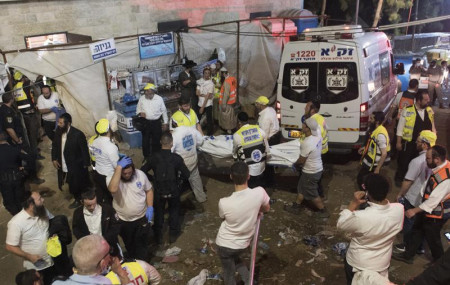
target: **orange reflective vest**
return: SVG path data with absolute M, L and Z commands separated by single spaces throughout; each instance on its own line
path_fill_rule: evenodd
M 432 174 L 427 182 L 424 193 L 422 201 L 427 200 L 433 191 L 439 184 L 446 180 L 450 178 L 450 162 L 447 160 L 445 166 L 435 173 Z M 450 219 L 450 194 L 448 194 L 432 211 L 430 214 L 426 213 L 425 216 L 430 218 L 441 219 Z
M 397 119 L 399 119 L 402 113 L 402 111 L 403 109 L 413 105 L 414 103 L 415 95 L 416 94 L 408 91 L 404 91 L 401 98 L 399 102 L 398 109 L 398 114 Z
M 236 96 L 237 82 L 235 77 L 227 76 L 229 77 L 225 78 L 224 82 L 222 85 L 220 92 L 219 100 L 219 104 L 221 105 L 223 100 L 223 96 L 225 91 L 225 84 L 227 84 L 228 83 L 230 87 L 230 92 L 227 103 L 225 103 L 230 105 L 236 103 Z

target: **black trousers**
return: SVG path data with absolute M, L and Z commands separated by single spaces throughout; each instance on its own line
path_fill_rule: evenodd
M 353 267 L 350 265 L 348 263 L 345 257 L 344 262 L 344 268 L 346 276 L 347 284 L 347 285 L 351 285 L 353 277 L 354 277 L 355 272 L 353 272 Z
M 148 250 L 150 229 L 150 225 L 147 220 L 145 216 L 137 220 L 129 222 L 121 220 L 121 226 L 120 235 L 125 245 L 127 252 L 129 258 L 133 258 L 143 260 L 148 260 Z
M 8 211 L 14 216 L 22 210 L 22 204 L 24 197 L 25 190 L 23 181 L 14 181 L 10 182 L 0 182 L 0 189 L 3 199 L 3 204 Z
M 143 154 L 144 158 L 145 158 L 149 157 L 152 153 L 157 152 L 161 149 L 161 146 L 160 141 L 162 133 L 162 129 L 161 120 L 159 119 L 157 120 L 147 120 L 144 129 L 142 133 L 142 146 Z
M 275 170 L 274 166 L 265 164 L 267 165 L 266 166 L 264 173 L 264 182 L 267 187 L 273 187 L 275 184 Z M 280 143 L 281 132 L 278 132 L 269 138 L 268 142 L 269 146 L 275 145 Z
M 44 285 L 51 285 L 54 279 L 57 275 L 55 265 L 52 266 L 42 270 L 39 270 L 40 275 L 43 277 L 43 281 Z
M 79 168 L 81 169 L 69 171 L 67 174 L 67 182 L 69 186 L 69 192 L 73 195 L 75 200 L 81 201 L 81 193 L 85 192 L 89 189 L 87 189 L 90 185 L 89 173 L 87 168 L 81 167 Z
M 32 152 L 36 152 L 37 151 L 37 147 L 39 134 L 40 122 L 39 124 L 40 118 L 35 114 L 37 113 L 33 113 L 31 114 L 23 114 L 24 123 L 27 130 L 27 132 L 29 143 L 30 148 Z
M 55 133 L 54 128 L 55 130 L 55 121 L 50 121 L 42 120 L 43 124 L 43 128 L 45 132 L 45 133 L 50 140 L 53 141 Z
M 403 181 L 404 178 L 408 169 L 408 166 L 411 160 L 418 156 L 419 153 L 416 147 L 415 139 L 411 141 L 411 142 L 402 141 L 402 149 L 403 150 L 398 153 L 398 166 L 397 171 L 395 175 L 395 180 L 402 181 Z
M 362 186 L 365 182 L 366 177 L 371 173 L 373 172 L 369 170 L 369 166 L 368 166 L 364 163 L 362 163 L 362 164 L 359 171 L 357 175 L 357 183 L 360 191 L 365 191 Z M 373 169 L 374 171 L 374 168 Z
M 199 122 L 206 113 L 207 126 L 206 124 L 207 130 L 207 134 L 208 136 L 212 136 L 214 134 L 214 130 L 213 111 L 213 107 L 212 105 L 208 107 L 205 107 L 204 112 L 201 114 L 199 114 Z
M 108 189 L 106 182 L 106 176 L 100 174 L 96 171 L 94 171 L 94 182 L 96 186 L 96 193 L 97 201 L 100 202 L 105 203 L 109 205 L 112 205 L 112 196 Z
M 264 178 L 264 171 L 263 173 L 257 176 L 250 176 L 250 179 L 248 181 L 248 186 L 249 188 L 262 187 L 264 188 L 265 187 Z
M 423 212 L 416 215 L 414 223 L 411 234 L 411 240 L 410 245 L 407 245 L 405 257 L 409 259 L 412 259 L 419 248 L 424 238 L 426 241 L 431 251 L 434 261 L 440 258 L 444 253 L 443 246 L 441 242 L 441 230 L 447 220 L 430 218 L 426 217 Z
M 180 196 L 170 197 L 162 197 L 161 195 L 155 194 L 154 199 L 154 208 L 155 212 L 154 217 L 154 229 L 156 238 L 160 240 L 162 239 L 163 235 L 164 216 L 166 204 L 168 204 L 169 216 L 169 234 L 174 237 L 180 233 L 180 224 L 179 220 L 180 206 Z

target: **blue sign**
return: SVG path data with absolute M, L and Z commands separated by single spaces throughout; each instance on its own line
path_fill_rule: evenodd
M 114 38 L 113 38 L 105 40 L 96 42 L 95 42 L 89 45 L 92 57 L 92 58 L 94 62 L 99 60 L 108 58 L 113 56 L 117 54 L 117 51 L 115 47 L 115 43 Z
M 139 36 L 138 40 L 139 44 L 139 48 L 140 58 L 143 59 L 151 58 L 175 53 L 175 47 L 173 37 L 173 32 L 154 35 Z

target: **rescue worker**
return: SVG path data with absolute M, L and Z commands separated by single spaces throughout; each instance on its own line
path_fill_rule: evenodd
M 142 260 L 134 259 L 130 258 L 124 259 L 120 252 L 115 247 L 110 255 L 119 259 L 122 268 L 128 275 L 130 283 L 126 284 L 141 285 L 156 285 L 160 283 L 161 277 L 159 273 L 153 266 L 146 262 Z M 122 284 L 120 278 L 113 270 L 107 273 L 105 277 L 111 281 L 111 284 Z
M 428 106 L 430 99 L 429 94 L 425 91 L 419 90 L 416 95 L 414 105 L 406 108 L 403 110 L 397 126 L 396 137 L 396 148 L 399 153 L 397 171 L 395 175 L 395 181 L 397 186 L 400 187 L 407 170 L 409 162 L 419 154 L 414 143 L 422 130 L 430 130 L 436 133 L 434 121 L 434 113 L 431 107 Z
M 106 182 L 106 177 L 113 175 L 119 159 L 119 151 L 118 147 L 113 140 L 109 122 L 107 119 L 103 118 L 96 125 L 96 131 L 99 135 L 99 137 L 95 139 L 89 147 L 95 158 L 96 167 L 94 171 L 94 181 L 96 185 L 97 192 L 96 193 L 97 198 L 100 203 L 112 204 L 112 197 L 108 189 Z
M 405 253 L 394 253 L 392 257 L 397 260 L 412 264 L 414 256 L 424 237 L 431 251 L 432 255 L 434 261 L 438 260 L 444 253 L 440 233 L 442 228 L 450 217 L 450 163 L 447 159 L 447 152 L 445 148 L 439 145 L 435 146 L 427 150 L 426 159 L 428 167 L 432 169 L 432 173 L 428 180 L 424 186 L 422 202 L 419 206 L 408 210 L 404 214 L 409 218 L 415 217 L 414 224 L 412 230 L 411 244 L 407 245 Z
M 413 61 L 413 63 L 410 68 L 409 71 L 410 76 L 410 80 L 415 79 L 420 80 L 421 75 L 422 76 L 425 76 L 426 72 L 426 70 L 421 63 L 423 61 L 419 58 L 417 58 L 417 59 Z
M 253 188 L 260 186 L 264 187 L 263 173 L 266 165 L 266 160 L 269 150 L 269 146 L 267 141 L 266 134 L 258 125 L 250 125 L 248 122 L 248 115 L 244 112 L 240 112 L 238 115 L 238 131 L 233 136 L 233 154 L 236 159 L 245 162 L 249 167 L 249 173 L 250 177 L 248 181 L 248 187 Z
M 439 108 L 443 109 L 442 91 L 441 82 L 442 84 L 443 76 L 443 72 L 442 67 L 436 64 L 436 60 L 432 60 L 429 67 L 427 70 L 428 82 L 428 93 L 430 97 L 430 100 L 432 97 L 432 101 L 431 105 L 434 105 L 437 98 L 439 103 Z
M 191 127 L 198 130 L 203 137 L 203 132 L 196 113 L 191 107 L 191 100 L 186 96 L 181 96 L 179 100 L 179 110 L 174 113 L 171 118 L 171 129 L 182 126 Z
M 360 161 L 361 167 L 357 177 L 358 188 L 362 191 L 364 190 L 363 184 L 367 175 L 371 173 L 379 174 L 382 167 L 388 158 L 388 154 L 390 150 L 390 145 L 389 136 L 387 131 L 383 124 L 385 117 L 384 113 L 380 111 L 371 114 L 369 118 L 370 128 L 371 134 L 365 147 L 359 149 L 358 153 L 362 156 Z
M 397 123 L 400 118 L 403 110 L 404 109 L 413 105 L 414 103 L 415 96 L 417 93 L 419 89 L 419 81 L 416 79 L 411 79 L 408 84 L 408 88 L 406 91 L 398 93 L 396 97 L 395 102 L 393 105 L 393 107 L 398 109 L 393 113 L 397 113 Z
M 41 90 L 42 96 L 39 96 L 37 101 L 37 106 L 42 116 L 43 127 L 46 134 L 51 141 L 53 141 L 55 132 L 56 121 L 61 113 L 59 95 L 57 92 L 53 92 L 50 86 L 46 85 L 42 85 Z
M 239 104 L 237 97 L 237 82 L 236 78 L 229 75 L 228 70 L 223 66 L 220 71 L 223 73 L 224 79 L 220 92 L 219 101 L 219 123 L 220 127 L 224 129 L 228 134 L 232 134 L 232 130 L 236 128 L 236 123 L 235 109 Z
M 140 97 L 137 106 L 136 113 L 138 116 L 146 119 L 142 133 L 142 149 L 144 158 L 149 157 L 152 153 L 160 150 L 160 140 L 163 128 L 165 131 L 168 127 L 168 121 L 167 110 L 162 97 L 156 94 L 157 87 L 152 83 L 148 83 L 143 89 L 146 95 Z M 161 123 L 161 116 L 163 122 Z
M 40 119 L 37 115 L 36 108 L 33 96 L 31 92 L 30 80 L 17 70 L 14 74 L 14 78 L 17 82 L 14 87 L 15 100 L 17 105 L 18 110 L 22 113 L 23 118 L 25 125 L 31 153 L 35 153 L 37 159 L 45 159 L 38 153 L 37 148 L 39 133 L 40 124 L 39 126 Z
M 92 143 L 93 143 L 95 139 L 99 137 L 99 135 L 97 131 L 97 126 L 99 122 L 100 121 L 97 121 L 94 127 L 95 135 L 94 135 L 89 138 L 87 142 L 88 142 L 89 154 L 91 159 L 91 163 L 93 167 L 93 170 L 95 170 L 95 166 L 96 164 L 95 160 L 95 156 L 92 149 L 91 150 Z
M 2 96 L 3 103 L 0 107 L 0 116 L 2 131 L 6 133 L 8 136 L 7 140 L 9 144 L 24 152 L 28 155 L 26 160 L 26 164 L 25 169 L 28 174 L 30 179 L 30 183 L 37 184 L 41 184 L 46 181 L 37 177 L 36 155 L 30 151 L 30 148 L 26 137 L 20 112 L 16 112 L 13 107 L 14 99 L 14 95 L 11 93 L 4 93 Z
M 222 86 L 223 80 L 220 70 L 223 66 L 222 62 L 218 60 L 216 64 L 212 64 L 210 65 L 212 73 L 211 77 L 215 87 L 214 91 L 213 106 L 213 116 L 214 120 L 218 120 L 219 118 L 219 103 L 220 91 Z
M 196 95 L 196 83 L 197 79 L 192 69 L 193 67 L 197 65 L 194 61 L 190 60 L 186 60 L 183 66 L 185 70 L 179 73 L 179 76 L 178 80 L 181 87 L 181 97 L 188 97 L 193 108 L 196 114 L 198 114 L 198 98 Z
M 171 132 L 164 132 L 161 137 L 161 143 L 162 147 L 161 151 L 154 154 L 141 169 L 145 173 L 152 169 L 154 174 L 154 207 L 155 211 L 154 220 L 154 226 L 155 236 L 157 244 L 163 244 L 163 234 L 164 216 L 166 205 L 168 203 L 169 217 L 169 229 L 170 227 L 169 239 L 170 243 L 174 243 L 180 234 L 180 223 L 179 218 L 181 189 L 180 180 L 189 178 L 190 172 L 184 163 L 183 158 L 179 155 L 170 151 L 173 145 L 173 138 Z

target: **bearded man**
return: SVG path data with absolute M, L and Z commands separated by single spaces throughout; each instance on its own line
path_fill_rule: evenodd
M 88 168 L 90 165 L 90 159 L 88 147 L 85 135 L 79 130 L 72 126 L 72 118 L 70 114 L 64 113 L 58 118 L 58 125 L 52 145 L 52 159 L 54 167 L 58 170 L 58 184 L 60 191 L 65 179 L 69 186 L 69 191 L 73 196 L 75 201 L 68 207 L 72 209 L 81 206 L 81 193 L 87 190 L 89 182 Z
M 56 92 L 52 92 L 50 86 L 44 84 L 41 89 L 42 96 L 39 96 L 37 104 L 38 109 L 42 116 L 43 126 L 45 133 L 51 141 L 53 141 L 55 132 L 54 133 L 56 119 L 60 112 L 60 105 L 59 94 Z
M 107 177 L 108 190 L 111 192 L 113 199 L 113 207 L 116 211 L 120 221 L 121 225 L 120 235 L 124 243 L 129 257 L 142 260 L 148 260 L 148 240 L 150 227 L 150 223 L 153 217 L 153 205 L 154 195 L 152 185 L 143 171 L 136 169 L 130 157 L 125 156 L 118 162 L 113 175 Z

